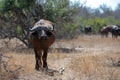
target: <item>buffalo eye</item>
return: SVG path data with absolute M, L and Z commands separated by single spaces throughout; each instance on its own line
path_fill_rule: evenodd
M 32 35 L 37 36 L 38 35 L 36 31 L 32 33 Z
M 52 31 L 47 31 L 46 33 L 49 37 L 53 35 Z

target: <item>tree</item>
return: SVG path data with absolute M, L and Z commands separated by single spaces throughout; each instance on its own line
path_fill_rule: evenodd
M 74 18 L 77 14 L 79 9 L 79 7 L 78 3 L 72 3 L 68 0 L 47 0 L 46 4 L 43 6 L 43 8 L 45 12 L 45 14 L 47 18 L 48 19 L 54 22 L 55 22 L 56 30 L 57 28 L 57 34 L 58 32 L 57 38 L 68 38 L 72 37 L 72 35 L 75 34 L 71 32 L 74 32 L 76 28 L 72 28 L 72 27 L 76 27 L 78 26 L 74 24 Z M 66 36 L 65 34 L 66 32 Z M 69 34 L 73 34 L 71 35 Z
M 78 8 L 78 3 L 73 4 L 68 0 L 2 0 L 0 1 L 2 5 L 1 7 L 0 5 L 0 20 L 2 24 L 0 27 L 1 28 L 1 36 L 3 35 L 5 37 L 15 37 L 21 40 L 24 44 L 29 45 L 28 39 L 29 29 L 29 28 L 33 26 L 35 22 L 42 18 L 50 20 L 54 22 L 57 30 L 58 35 L 58 38 L 64 38 L 68 36 L 68 37 L 73 36 L 74 30 L 76 29 L 77 25 L 74 24 L 74 18 L 76 15 L 79 9 Z M 68 34 L 66 35 L 63 34 L 67 32 Z M 70 34 L 68 33 L 72 34 L 73 35 L 68 35 Z
M 120 5 L 119 3 L 114 12 L 114 16 L 116 19 L 120 19 Z
M 2 6 L 0 6 L 1 7 L 0 18 L 1 22 L 4 21 L 2 25 L 0 26 L 2 29 L 2 27 L 6 28 L 0 31 L 2 32 L 1 35 L 5 34 L 4 35 L 4 37 L 15 37 L 22 41 L 25 45 L 28 45 L 28 39 L 29 29 L 33 24 L 35 21 L 39 20 L 39 18 L 43 17 L 43 10 L 40 4 L 36 4 L 36 0 L 1 0 Z M 6 34 L 7 32 L 7 36 Z M 8 31 L 5 31 L 6 30 Z
M 100 6 L 100 8 L 102 12 L 102 17 L 114 16 L 113 15 L 113 11 L 110 6 L 109 8 L 108 6 L 104 4 Z

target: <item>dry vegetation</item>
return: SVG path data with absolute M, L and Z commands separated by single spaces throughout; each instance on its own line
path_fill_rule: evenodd
M 0 80 L 3 80 L 3 78 L 1 76 L 5 76 L 4 80 L 45 80 L 119 80 L 120 78 L 120 38 L 116 39 L 108 38 L 102 38 L 99 36 L 81 36 L 77 38 L 72 40 L 67 40 L 55 41 L 57 42 L 53 45 L 54 49 L 56 46 L 59 47 L 70 47 L 70 49 L 74 49 L 70 52 L 64 52 L 55 50 L 55 49 L 49 52 L 48 59 L 48 65 L 50 69 L 58 70 L 62 67 L 66 68 L 62 75 L 55 73 L 55 75 L 53 76 L 46 75 L 45 73 L 37 71 L 34 70 L 35 61 L 33 51 L 28 49 L 24 47 L 26 46 L 19 46 L 23 44 L 18 41 L 11 40 L 8 46 L 5 46 L 4 42 L 2 42 L 7 40 L 1 40 L 0 44 L 1 43 L 3 45 L 0 45 L 2 50 L 4 51 L 4 55 L 7 56 L 12 57 L 9 61 L 7 65 L 9 70 L 10 70 L 17 73 L 13 74 L 10 73 L 12 72 L 6 72 L 1 69 L 0 76 Z M 20 69 L 18 68 L 23 67 Z M 4 48 L 3 46 L 4 43 Z M 15 70 L 18 69 L 20 70 Z

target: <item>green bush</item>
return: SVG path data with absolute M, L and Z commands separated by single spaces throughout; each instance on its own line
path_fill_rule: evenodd
M 59 27 L 59 30 L 57 30 L 58 34 L 57 32 L 58 36 L 58 38 L 69 38 L 67 39 L 74 38 L 75 37 L 77 33 L 76 32 L 76 31 L 78 28 L 77 24 L 73 23 L 64 23 L 63 26 Z

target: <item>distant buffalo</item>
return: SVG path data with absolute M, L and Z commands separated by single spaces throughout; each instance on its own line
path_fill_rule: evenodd
M 114 38 L 118 38 L 116 37 L 120 36 L 120 28 L 116 28 L 111 30 L 112 36 Z
M 109 33 L 111 29 L 108 27 L 104 26 L 100 31 L 102 37 L 108 37 L 108 33 Z
M 90 26 L 86 26 L 85 28 L 84 26 L 84 30 L 85 34 L 91 34 L 92 32 L 92 28 Z
M 108 26 L 104 26 L 100 31 L 100 32 L 103 37 L 106 36 L 104 37 L 108 37 L 108 34 L 111 33 L 113 38 L 117 38 L 120 34 L 120 28 L 118 26 L 114 25 L 106 25 Z

